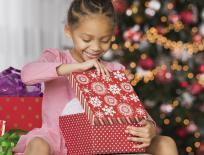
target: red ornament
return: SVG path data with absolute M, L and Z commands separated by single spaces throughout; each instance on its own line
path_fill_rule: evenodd
M 141 58 L 138 63 L 143 69 L 148 70 L 152 69 L 154 66 L 154 60 L 153 62 L 152 58 L 148 57 L 146 58 Z
M 125 31 L 124 34 L 124 39 L 127 40 L 132 40 L 133 37 L 135 33 L 130 29 L 130 30 Z
M 190 10 L 185 10 L 181 12 L 180 15 L 181 20 L 186 24 L 192 24 L 193 22 L 193 12 Z
M 195 38 L 193 38 L 195 43 L 200 43 L 202 39 L 201 35 L 198 34 L 193 37 Z
M 126 0 L 112 0 L 113 5 L 115 10 L 118 14 L 122 14 L 125 13 L 126 9 L 127 11 L 128 5 L 128 4 Z
M 201 93 L 203 90 L 203 89 L 202 85 L 197 82 L 193 82 L 193 84 L 191 86 L 190 90 L 193 95 L 197 95 Z
M 164 84 L 172 82 L 173 78 L 172 73 L 168 71 L 166 70 L 168 69 L 160 69 L 156 74 L 156 79 L 159 83 L 163 83 Z
M 181 138 L 185 138 L 187 136 L 187 132 L 186 128 L 180 128 L 176 130 L 176 135 L 180 137 Z
M 140 41 L 142 37 L 142 33 L 140 32 L 136 32 L 133 36 L 133 38 L 132 38 L 134 42 L 139 42 Z
M 170 22 L 175 23 L 179 21 L 180 20 L 180 16 L 176 14 L 170 14 L 168 18 Z
M 166 34 L 167 33 L 165 28 L 161 26 L 157 26 L 156 28 L 158 33 L 161 34 Z
M 189 85 L 187 81 L 182 81 L 179 83 L 180 87 L 185 88 L 187 88 Z
M 198 71 L 202 73 L 204 73 L 204 65 L 202 65 L 198 67 Z

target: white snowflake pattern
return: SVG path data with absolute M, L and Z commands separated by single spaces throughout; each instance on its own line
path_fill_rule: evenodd
M 118 88 L 119 87 L 115 84 L 113 85 L 109 85 L 109 89 L 107 90 L 111 91 L 115 96 L 115 94 L 119 94 L 121 90 L 122 89 Z
M 119 80 L 119 81 L 123 81 L 121 80 L 125 79 L 125 74 L 124 73 L 120 73 L 118 70 L 117 72 L 113 72 L 115 78 Z
M 98 118 L 103 118 L 104 117 L 104 113 L 100 111 L 98 111 L 95 113 Z
M 97 77 L 96 73 L 92 73 L 91 75 L 94 79 L 95 78 Z
M 140 101 L 137 95 L 133 94 L 130 95 L 130 100 L 132 100 L 136 102 Z
M 98 97 L 90 97 L 90 103 L 95 107 L 100 107 L 102 102 Z
M 127 96 L 123 96 L 123 98 L 122 96 L 123 100 L 128 100 Z
M 105 76 L 101 78 L 107 82 L 110 82 L 111 80 L 112 79 L 108 76 Z
M 90 91 L 86 88 L 84 88 L 84 92 L 89 93 Z
M 108 115 L 113 116 L 115 114 L 113 113 L 117 113 L 113 110 L 113 107 L 104 106 L 106 107 L 102 108 L 103 112 L 104 110 L 105 115 Z
M 137 108 L 136 111 L 137 114 L 140 115 L 144 115 L 145 114 L 145 110 L 141 108 Z

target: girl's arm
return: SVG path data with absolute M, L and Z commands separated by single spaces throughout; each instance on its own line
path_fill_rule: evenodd
M 103 76 L 108 75 L 109 77 L 109 75 L 108 71 L 104 65 L 100 63 L 97 59 L 93 59 L 80 63 L 70 64 L 64 60 L 61 52 L 55 49 L 47 49 L 42 55 L 38 61 L 32 62 L 24 66 L 21 73 L 21 78 L 23 82 L 27 85 L 31 85 L 34 84 L 48 81 L 53 80 L 61 76 L 65 76 L 70 73 L 73 72 L 80 71 L 84 71 L 89 69 L 93 67 L 95 67 L 99 75 L 101 72 Z
M 55 49 L 48 49 L 46 50 L 45 50 L 39 59 L 39 60 L 29 63 L 23 67 L 22 71 L 21 72 L 21 78 L 24 84 L 25 83 L 26 85 L 30 85 L 38 83 L 44 82 L 58 78 L 63 75 L 58 74 L 57 69 L 59 66 L 63 65 L 63 61 L 62 54 L 59 53 L 61 52 Z M 69 68 L 75 69 L 75 68 L 79 65 L 69 64 L 71 66 L 66 68 Z

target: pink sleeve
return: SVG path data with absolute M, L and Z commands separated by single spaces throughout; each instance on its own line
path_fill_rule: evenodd
M 60 66 L 62 63 L 62 61 L 60 57 L 60 51 L 59 51 L 55 49 L 46 49 L 43 53 L 39 59 L 39 60 L 29 63 L 22 68 L 21 74 L 21 78 L 24 84 L 30 85 L 47 81 L 55 79 L 59 77 L 58 73 L 57 75 L 56 67 Z

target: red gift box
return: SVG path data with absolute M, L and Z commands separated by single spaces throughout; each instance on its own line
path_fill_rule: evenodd
M 0 136 L 3 136 L 5 132 L 5 127 L 6 121 L 0 120 Z
M 0 120 L 5 120 L 6 122 L 6 131 L 10 130 L 15 128 L 20 129 L 27 131 L 29 131 L 37 127 L 41 127 L 42 122 L 41 115 L 41 109 L 42 97 L 0 97 Z
M 146 149 L 134 149 L 133 146 L 135 143 L 127 140 L 128 134 L 125 133 L 125 129 L 130 125 L 137 126 L 141 126 L 138 122 L 144 119 L 148 119 L 148 114 L 144 108 L 133 88 L 125 75 L 124 71 L 114 71 L 110 73 L 110 78 L 103 79 L 102 77 L 97 75 L 95 70 L 89 70 L 91 71 L 83 72 L 73 73 L 68 77 L 85 112 L 83 113 L 64 116 L 60 116 L 60 127 L 63 135 L 65 139 L 67 148 L 68 150 L 68 154 L 96 154 L 119 153 L 142 152 Z

